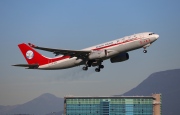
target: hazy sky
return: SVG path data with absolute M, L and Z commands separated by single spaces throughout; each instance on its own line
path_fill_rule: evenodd
M 0 52 L 1 56 L 0 65 L 0 105 L 10 105 L 21 104 L 31 100 L 44 93 L 51 93 L 59 97 L 64 97 L 65 95 L 88 96 L 107 96 L 117 94 L 122 94 L 136 86 L 154 72 L 179 68 L 180 64 L 180 13 L 179 0 L 88 0 L 38 0 L 0 0 Z M 104 62 L 105 67 L 99 74 L 94 71 L 95 68 L 91 68 L 86 72 L 82 71 L 82 66 L 64 70 L 52 70 L 48 71 L 40 70 L 29 70 L 11 66 L 12 64 L 26 63 L 26 62 L 17 46 L 18 44 L 23 42 L 27 43 L 29 42 L 46 47 L 72 49 L 82 49 L 87 47 L 119 38 L 136 33 L 151 31 L 160 35 L 159 39 L 147 49 L 148 53 L 144 54 L 142 49 L 129 52 L 130 60 L 120 63 L 111 64 L 109 60 Z M 55 57 L 52 53 L 40 51 L 44 56 Z

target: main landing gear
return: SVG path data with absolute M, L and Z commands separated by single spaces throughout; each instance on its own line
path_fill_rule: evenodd
M 86 70 L 88 70 L 88 67 L 92 67 L 91 66 L 93 62 L 94 61 L 87 61 L 86 65 L 81 69 Z
M 95 70 L 96 72 L 100 72 L 100 70 L 104 68 L 104 65 L 100 64 L 103 62 L 100 62 L 98 66 Z M 86 71 L 87 70 L 89 69 L 87 68 L 92 66 L 92 63 L 88 61 L 87 63 L 82 69 Z
M 99 70 L 104 68 L 104 65 L 99 65 L 98 68 L 95 69 L 96 72 L 100 72 L 101 71 Z
M 86 71 L 87 69 L 88 71 L 88 67 L 86 66 L 85 65 L 82 69 Z

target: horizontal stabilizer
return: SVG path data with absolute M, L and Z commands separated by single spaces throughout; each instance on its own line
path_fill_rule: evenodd
M 40 66 L 37 64 L 17 64 L 16 65 L 12 65 L 12 66 L 25 67 L 29 67 L 26 69 L 36 69 Z

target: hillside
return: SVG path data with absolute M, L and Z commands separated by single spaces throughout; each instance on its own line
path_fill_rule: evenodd
M 136 87 L 129 91 L 123 94 L 124 95 L 130 96 L 135 95 L 143 95 L 145 96 L 152 95 L 152 93 L 161 93 L 162 95 L 162 115 L 180 115 L 179 106 L 178 106 L 180 102 L 180 69 L 176 69 L 174 70 L 170 70 L 154 73 L 152 74 L 146 79 Z
M 0 106 L 0 115 L 9 114 L 28 114 L 43 115 L 47 114 L 51 112 L 58 112 L 62 110 L 63 110 L 63 100 L 64 100 L 63 98 L 59 98 L 51 94 L 47 93 L 45 94 L 44 94 L 28 102 L 21 105 L 11 106 Z

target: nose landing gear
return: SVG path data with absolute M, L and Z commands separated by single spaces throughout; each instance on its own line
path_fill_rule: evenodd
M 150 46 L 152 44 L 150 43 L 142 47 L 144 48 L 143 52 L 146 53 L 147 53 L 147 52 L 146 48 Z
M 147 50 L 145 49 L 142 51 L 145 53 L 147 53 Z

